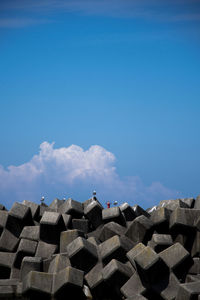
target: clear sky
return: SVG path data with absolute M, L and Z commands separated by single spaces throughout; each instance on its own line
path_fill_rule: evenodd
M 86 200 L 95 188 L 100 201 L 104 204 L 108 200 L 140 205 L 145 208 L 155 205 L 161 200 L 185 197 L 196 197 L 200 192 L 200 58 L 200 0 L 175 0 L 171 1 L 141 0 L 17 0 L 0 0 L 0 184 L 0 202 L 9 208 L 14 201 L 30 200 L 39 203 L 41 196 L 45 196 L 45 202 L 50 203 L 54 198 L 71 197 L 79 201 Z

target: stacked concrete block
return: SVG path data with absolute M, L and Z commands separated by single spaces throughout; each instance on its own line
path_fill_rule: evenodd
M 98 256 L 97 247 L 93 244 L 88 241 L 84 238 L 80 237 L 78 237 L 67 246 L 67 252 L 69 256 L 72 266 L 84 271 L 87 272 L 96 264 L 98 260 Z
M 61 214 L 56 212 L 45 212 L 42 217 L 40 221 L 40 239 L 48 243 L 54 244 L 58 244 L 60 240 L 60 233 L 65 230 L 65 225 Z
M 114 207 L 110 208 L 104 209 L 102 211 L 102 218 L 104 223 L 107 223 L 112 221 L 117 223 L 121 225 L 125 225 L 125 219 L 121 212 L 120 208 L 118 207 Z
M 150 219 L 143 215 L 141 215 L 133 220 L 129 226 L 125 234 L 128 238 L 129 238 L 136 244 L 141 242 L 146 244 L 151 238 L 153 231 L 153 223 Z
M 146 211 L 138 205 L 131 206 L 127 203 L 105 209 L 96 198 L 92 198 L 82 203 L 71 199 L 65 200 L 54 199 L 49 206 L 44 203 L 39 205 L 26 200 L 21 203 L 14 203 L 9 211 L 0 208 L 0 299 L 21 299 L 26 300 L 40 298 L 55 300 L 64 299 L 119 300 L 124 299 L 173 300 L 200 299 L 200 197 L 161 201 L 163 202 Z

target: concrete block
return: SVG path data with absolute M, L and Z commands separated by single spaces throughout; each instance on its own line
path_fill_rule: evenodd
M 198 219 L 200 214 L 200 210 L 195 209 L 183 208 L 176 208 L 172 213 L 170 217 L 170 229 L 173 230 L 177 230 L 179 234 L 180 233 L 186 233 L 186 231 L 190 233 L 191 229 L 194 229 L 196 222 Z
M 180 200 L 186 204 L 189 208 L 194 208 L 195 201 L 196 200 L 192 197 L 188 198 L 181 198 Z
M 200 274 L 194 275 L 196 274 L 188 274 L 186 277 L 185 283 L 195 282 L 198 281 L 199 283 L 200 279 Z
M 119 207 L 110 207 L 112 208 L 103 209 L 102 212 L 102 219 L 104 223 L 113 222 L 115 222 L 123 226 L 124 225 L 125 227 L 126 221 L 125 223 L 125 219 L 121 212 Z
M 120 236 L 125 234 L 126 228 L 123 226 L 115 222 L 111 221 L 103 226 L 99 235 L 99 240 L 103 242 L 115 235 L 116 235 Z
M 66 229 L 64 223 L 63 219 L 61 214 L 56 212 L 44 212 L 44 213 L 40 221 L 40 239 L 46 242 L 50 243 L 55 244 L 59 243 L 60 239 L 60 233 Z
M 27 256 L 25 257 L 24 257 L 21 264 L 20 273 L 20 277 L 21 281 L 27 276 L 30 271 L 36 271 L 41 272 L 43 268 L 42 263 L 42 258 L 38 257 L 31 257 Z
M 173 211 L 177 208 L 188 208 L 188 205 L 180 199 L 172 199 L 170 200 L 164 200 L 160 201 L 159 205 L 160 207 L 164 207 L 171 210 L 172 211 Z
M 138 244 L 129 251 L 128 251 L 126 255 L 133 267 L 136 269 L 135 261 L 135 257 L 141 252 L 144 250 L 145 250 L 146 246 L 144 244 L 140 243 L 138 243 Z
M 178 243 L 175 244 L 169 247 L 163 251 L 159 253 L 159 255 L 166 264 L 174 273 L 178 278 L 185 278 L 186 275 L 191 266 L 192 266 L 193 262 L 188 251 L 180 244 Z
M 0 279 L 6 279 L 10 278 L 11 269 L 14 261 L 15 255 L 14 253 L 0 252 Z
M 111 289 L 112 287 L 112 295 L 118 297 L 116 296 L 121 297 L 120 287 L 121 288 L 133 274 L 131 269 L 126 265 L 114 259 L 113 259 L 103 268 L 102 272 L 103 278 L 106 283 Z
M 139 205 L 135 205 L 132 207 L 135 213 L 136 217 L 138 217 L 142 215 L 143 215 L 148 218 L 150 217 L 150 214 L 141 207 Z
M 74 230 L 69 230 L 61 232 L 60 237 L 60 253 L 64 253 L 67 252 L 67 246 L 74 240 L 78 237 L 85 237 L 84 232 L 80 231 L 76 229 L 72 229 Z
M 54 275 L 53 288 L 53 294 L 55 295 L 56 299 L 66 299 L 66 295 L 72 295 L 70 296 L 74 298 L 72 299 L 85 299 L 85 297 L 83 291 L 83 282 L 84 272 L 80 270 L 76 269 L 72 267 L 67 267 L 58 273 Z
M 21 263 L 24 257 L 27 256 L 34 256 L 35 254 L 38 243 L 39 242 L 29 240 L 27 239 L 21 239 L 19 244 L 17 250 L 15 257 L 14 263 L 14 267 L 19 268 L 21 267 Z
M 147 284 L 147 285 L 155 283 L 157 280 L 167 275 L 169 270 L 165 263 L 161 260 L 158 254 L 149 247 L 147 246 L 141 251 L 137 251 L 139 252 L 134 258 L 136 268 L 140 278 L 142 278 L 143 282 Z
M 9 231 L 6 229 L 4 229 L 0 237 L 0 251 L 13 252 L 15 251 L 18 245 L 19 241 L 19 239 Z
M 0 286 L 0 299 L 4 299 L 5 300 L 10 299 L 14 299 L 15 295 L 15 290 L 13 286 L 9 285 L 5 286 Z
M 124 204 L 120 205 L 120 209 L 125 218 L 126 221 L 133 221 L 137 216 L 135 212 L 131 206 L 127 203 L 122 203 Z
M 125 239 L 125 238 L 115 235 L 101 244 L 99 246 L 99 253 L 101 258 L 104 263 L 105 264 L 109 263 L 112 259 L 117 259 L 117 260 L 125 263 L 127 260 L 126 254 L 132 247 L 133 249 L 134 244 L 128 240 Z
M 89 242 L 85 239 L 81 237 L 78 237 L 70 243 L 67 247 L 67 252 L 69 256 L 72 266 L 78 269 L 85 271 L 86 273 L 97 263 L 98 259 L 98 254 L 96 246 Z
M 49 265 L 48 272 L 49 273 L 57 273 L 62 270 L 66 268 L 67 267 L 71 266 L 71 264 L 69 258 L 67 254 L 55 254 L 57 255 L 53 255 L 51 261 Z
M 200 196 L 199 194 L 195 200 L 194 209 L 200 209 Z
M 169 220 L 171 212 L 170 210 L 164 207 L 159 207 L 151 213 L 150 220 L 152 221 L 154 225 L 154 229 L 155 229 L 157 233 L 167 233 L 169 230 Z
M 195 282 L 188 283 L 182 284 L 180 284 L 177 294 L 176 300 L 187 300 L 198 299 L 198 295 L 200 295 L 200 286 L 199 281 Z
M 94 299 L 96 299 L 100 300 L 105 298 L 106 295 L 109 299 L 110 294 L 109 293 L 110 290 L 108 286 L 104 280 L 102 274 L 103 266 L 102 262 L 98 262 L 85 276 L 84 278 L 91 292 Z
M 25 225 L 26 226 L 30 226 L 34 225 L 31 212 L 31 209 L 27 206 L 23 204 L 16 202 L 12 205 L 12 206 L 8 214 L 8 217 L 6 227 L 10 232 L 17 237 L 19 237 L 21 232 Z
M 191 267 L 188 271 L 189 274 L 191 274 L 195 275 L 200 274 L 200 259 L 199 257 L 195 257 L 194 259 L 193 257 L 193 263 Z
M 42 241 L 39 241 L 36 252 L 35 256 L 38 257 L 40 257 L 44 259 L 50 257 L 51 255 L 55 254 L 58 248 L 58 246 L 54 244 L 50 244 Z
M 8 212 L 4 210 L 0 210 L 0 236 L 3 230 L 6 226 L 8 216 Z
M 22 286 L 22 294 L 27 297 L 31 299 L 35 299 L 39 297 L 38 299 L 51 299 L 52 288 L 53 278 L 53 274 L 35 271 L 30 271 L 27 276 L 23 279 Z
M 67 214 L 62 214 L 62 216 L 65 226 L 65 230 L 71 229 L 72 225 L 71 224 L 72 219 L 71 215 Z
M 195 234 L 193 243 L 191 243 L 192 248 L 191 251 L 191 256 L 194 257 L 199 257 L 200 255 L 200 231 L 196 231 Z
M 153 232 L 153 222 L 148 218 L 143 215 L 140 216 L 133 220 L 125 233 L 126 236 L 131 239 L 134 243 L 138 243 L 141 242 L 145 244 L 150 240 Z
M 40 226 L 25 226 L 22 231 L 20 235 L 20 239 L 21 238 L 32 240 L 35 241 L 39 241 L 40 233 Z
M 134 272 L 132 276 L 126 282 L 121 288 L 120 290 L 124 297 L 131 298 L 133 297 L 134 300 L 135 294 L 140 294 L 142 295 L 145 294 L 145 293 L 147 289 L 142 282 L 137 272 Z
M 64 202 L 59 208 L 58 211 L 62 214 L 64 213 L 69 214 L 74 218 L 80 218 L 82 217 L 84 212 L 83 211 L 83 207 L 82 203 L 81 203 L 70 198 Z
M 50 209 L 45 203 L 41 203 L 39 206 L 39 218 L 38 216 L 39 222 L 42 217 L 45 211 L 46 212 L 50 212 L 54 211 Z
M 39 205 L 33 202 L 26 200 L 25 200 L 21 203 L 23 204 L 30 208 L 32 216 L 33 219 L 39 221 Z
M 86 234 L 89 232 L 89 221 L 86 219 L 72 219 L 72 228 L 75 229 L 82 231 Z
M 156 253 L 158 253 L 164 250 L 170 246 L 173 245 L 173 241 L 171 235 L 163 234 L 153 234 L 152 237 L 151 241 L 149 241 L 147 245 L 151 247 Z
M 103 223 L 102 218 L 102 211 L 103 209 L 101 205 L 96 201 L 92 201 L 87 205 L 84 206 L 84 214 L 86 218 L 90 221 L 92 225 L 95 229 Z
M 61 200 L 57 198 L 55 198 L 51 203 L 49 206 L 49 208 L 56 212 L 58 212 L 59 208 L 65 201 L 66 200 Z

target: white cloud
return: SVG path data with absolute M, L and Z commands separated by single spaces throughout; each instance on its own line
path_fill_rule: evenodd
M 90 195 L 93 189 L 97 189 L 98 195 L 103 202 L 107 200 L 118 200 L 120 204 L 126 201 L 132 204 L 137 203 L 143 206 L 151 206 L 157 201 L 177 196 L 177 192 L 164 187 L 160 182 L 153 182 L 150 186 L 146 186 L 138 176 L 134 176 L 121 179 L 116 170 L 115 165 L 115 155 L 100 146 L 95 145 L 84 151 L 81 147 L 74 145 L 68 147 L 54 148 L 54 143 L 43 142 L 40 146 L 39 154 L 34 155 L 30 161 L 24 164 L 17 166 L 10 166 L 6 169 L 0 166 L 0 201 L 8 207 L 15 201 L 21 201 L 25 199 L 38 202 L 43 193 L 50 200 L 46 201 L 49 202 L 55 197 L 74 197 L 79 201 L 86 200 Z

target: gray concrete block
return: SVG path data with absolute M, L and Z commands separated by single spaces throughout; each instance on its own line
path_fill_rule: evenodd
M 39 220 L 39 205 L 33 202 L 26 200 L 25 200 L 21 203 L 23 204 L 30 208 L 32 216 L 33 219 L 38 220 Z
M 67 246 L 74 240 L 78 237 L 85 237 L 84 232 L 80 231 L 76 230 L 78 229 L 72 229 L 74 230 L 69 230 L 61 232 L 60 237 L 60 253 L 64 253 L 67 252 Z
M 184 234 L 185 233 L 187 229 L 190 232 L 193 227 L 193 230 L 198 219 L 200 214 L 200 210 L 195 209 L 183 208 L 176 208 L 172 213 L 170 217 L 170 229 L 178 229 L 176 230 L 180 233 L 182 233 L 181 231 L 182 229 Z
M 148 219 L 150 216 L 150 214 L 141 207 L 140 206 L 136 204 L 137 205 L 135 205 L 132 207 L 136 215 L 136 217 L 138 217 L 142 215 L 146 216 Z
M 129 251 L 128 251 L 126 255 L 133 267 L 136 268 L 135 262 L 135 258 L 138 254 L 144 250 L 145 250 L 146 246 L 143 244 L 142 243 L 138 243 L 138 244 Z
M 200 231 L 196 231 L 195 233 L 194 240 L 191 246 L 192 246 L 191 252 L 191 256 L 194 257 L 199 257 L 200 255 Z
M 0 236 L 3 230 L 6 226 L 8 216 L 8 212 L 4 210 L 0 210 Z
M 0 286 L 0 299 L 5 299 L 3 300 L 12 299 L 15 297 L 15 290 L 13 286 L 9 285 L 5 286 Z
M 161 260 L 158 254 L 149 247 L 147 245 L 142 251 L 138 251 L 138 253 L 134 258 L 136 268 L 139 275 L 142 279 L 145 284 L 150 285 L 154 283 L 159 279 L 160 279 L 168 274 L 169 270 L 165 263 Z
M 117 259 L 117 260 L 125 263 L 127 260 L 126 254 L 132 247 L 133 249 L 134 244 L 128 240 L 127 240 L 121 236 L 122 237 L 120 237 L 116 235 L 112 237 L 99 245 L 99 253 L 101 258 L 104 263 L 105 264 L 109 263 L 112 259 Z
M 127 225 L 126 224 L 124 216 L 123 216 L 119 207 L 110 207 L 112 208 L 103 209 L 102 212 L 102 219 L 104 223 L 113 222 L 115 222 L 123 226 Z
M 123 226 L 113 221 L 108 223 L 103 226 L 99 235 L 99 240 L 103 242 L 115 235 L 116 235 L 120 236 L 125 234 L 126 228 Z
M 188 198 L 180 198 L 180 200 L 186 204 L 189 208 L 194 208 L 195 201 L 196 200 L 192 197 Z
M 160 201 L 159 205 L 160 207 L 164 207 L 171 210 L 172 211 L 173 211 L 177 208 L 188 208 L 188 207 L 187 203 L 184 202 L 180 199 L 171 199 L 169 200 L 164 200 Z
M 153 232 L 153 222 L 148 218 L 143 215 L 140 216 L 133 220 L 125 233 L 125 235 L 129 238 L 134 242 L 137 243 L 141 242 L 145 244 L 150 240 Z
M 35 241 L 39 241 L 40 233 L 40 226 L 25 226 L 22 231 L 20 235 L 20 239 L 21 238 L 32 240 Z
M 19 244 L 17 250 L 14 261 L 14 267 L 19 268 L 21 267 L 21 263 L 24 257 L 27 256 L 34 256 L 37 248 L 38 242 L 26 239 L 21 239 Z
M 199 194 L 195 200 L 194 209 L 200 209 L 200 196 Z
M 12 279 L 17 280 L 15 279 L 20 280 L 20 269 L 18 268 L 14 268 L 16 267 L 12 266 L 10 275 L 10 279 Z
M 52 288 L 53 278 L 53 274 L 46 273 L 42 272 L 34 271 L 30 271 L 27 276 L 23 279 L 22 286 L 22 292 L 23 294 L 31 299 L 35 299 L 38 297 L 42 297 L 42 299 L 49 299 L 51 298 Z
M 89 225 L 90 225 L 88 220 L 86 219 L 74 219 L 76 218 L 72 219 L 72 228 L 75 229 L 82 231 L 86 234 L 89 232 Z
M 61 200 L 57 198 L 55 198 L 51 203 L 49 206 L 49 208 L 56 212 L 58 212 L 59 208 L 65 201 L 66 200 Z
M 104 281 L 102 273 L 103 267 L 103 266 L 102 262 L 98 262 L 85 276 L 84 278 L 91 292 L 94 299 L 96 299 L 100 300 L 105 298 L 106 295 L 109 299 L 109 288 L 105 281 Z
M 62 214 L 64 213 L 72 215 L 73 218 L 80 218 L 82 217 L 84 212 L 83 211 L 83 207 L 82 203 L 81 203 L 70 198 L 69 198 L 59 207 L 58 211 Z
M 54 254 L 55 254 L 58 248 L 58 246 L 57 245 L 51 244 L 41 241 L 39 241 L 35 255 L 36 257 L 40 257 L 44 259 L 49 257 Z
M 76 269 L 72 267 L 67 267 L 58 273 L 54 275 L 53 288 L 53 294 L 55 295 L 56 299 L 66 299 L 66 295 L 70 295 L 74 299 L 85 299 L 85 297 L 83 291 L 83 284 L 84 272 L 80 270 Z
M 122 203 L 124 204 L 120 205 L 120 209 L 125 218 L 126 221 L 133 221 L 137 216 L 133 208 L 127 203 Z
M 200 295 L 200 286 L 199 281 L 195 282 L 188 283 L 182 284 L 180 284 L 177 294 L 176 300 L 187 300 L 198 299 L 198 295 Z
M 68 214 L 62 214 L 62 216 L 65 226 L 65 230 L 71 229 L 71 226 L 72 216 Z
M 18 245 L 19 241 L 19 239 L 9 231 L 6 229 L 4 229 L 0 237 L 0 251 L 13 252 L 15 251 Z
M 66 268 L 67 267 L 71 266 L 71 264 L 68 256 L 65 252 L 65 254 L 59 254 L 53 255 L 49 265 L 48 272 L 49 273 L 57 273 Z
M 169 222 L 171 211 L 168 209 L 164 207 L 159 207 L 151 213 L 150 219 L 153 223 L 154 225 L 154 229 L 159 233 L 167 233 L 169 230 Z
M 98 254 L 96 246 L 85 239 L 81 237 L 78 237 L 70 243 L 67 247 L 67 252 L 69 256 L 72 266 L 78 269 L 85 271 L 86 273 L 91 269 L 92 269 L 97 262 L 98 260 Z
M 195 282 L 198 281 L 199 283 L 200 279 L 200 274 L 194 275 L 196 274 L 189 274 L 186 276 L 185 283 Z
M 163 251 L 159 253 L 159 255 L 166 264 L 174 273 L 178 278 L 185 278 L 186 275 L 191 266 L 192 266 L 193 262 L 190 256 L 190 254 L 181 244 L 177 243 L 169 247 Z
M 26 226 L 30 226 L 34 225 L 31 212 L 31 209 L 27 206 L 23 204 L 16 202 L 12 205 L 12 206 L 8 214 L 7 223 L 6 222 L 6 227 L 11 233 L 17 237 L 19 237 L 21 232 L 25 225 Z
M 15 255 L 14 253 L 0 252 L 0 279 L 6 279 L 10 278 L 11 269 L 14 261 Z
M 111 289 L 112 287 L 112 295 L 118 297 L 116 296 L 121 297 L 120 287 L 121 288 L 133 274 L 131 268 L 130 268 L 126 265 L 114 259 L 113 259 L 103 268 L 102 272 L 103 278 L 106 283 Z
M 97 228 L 99 226 L 103 223 L 102 218 L 102 211 L 103 209 L 101 205 L 96 201 L 92 201 L 87 205 L 84 206 L 84 214 L 86 218 L 90 221 L 93 227 L 93 228 Z
M 193 257 L 193 263 L 189 270 L 188 269 L 188 274 L 192 274 L 195 275 L 200 274 L 200 259 L 199 257 L 195 257 L 194 259 Z
M 173 241 L 171 235 L 163 234 L 154 234 L 153 233 L 152 238 L 148 243 L 147 245 L 151 247 L 154 251 L 158 253 L 164 250 L 170 246 L 173 245 Z
M 126 282 L 121 288 L 120 290 L 121 292 L 124 296 L 125 297 L 129 298 L 133 297 L 134 300 L 135 294 L 140 294 L 142 295 L 145 294 L 145 293 L 147 289 L 142 282 L 137 272 L 134 272 L 132 276 Z
M 50 243 L 55 244 L 59 243 L 60 239 L 60 233 L 66 229 L 64 223 L 63 219 L 61 214 L 56 212 L 44 212 L 44 213 L 40 221 L 40 239 L 46 242 Z
M 42 263 L 42 258 L 38 257 L 31 257 L 27 256 L 25 257 L 24 257 L 21 264 L 20 273 L 20 277 L 21 281 L 27 276 L 30 271 L 36 271 L 41 272 L 43 268 Z

